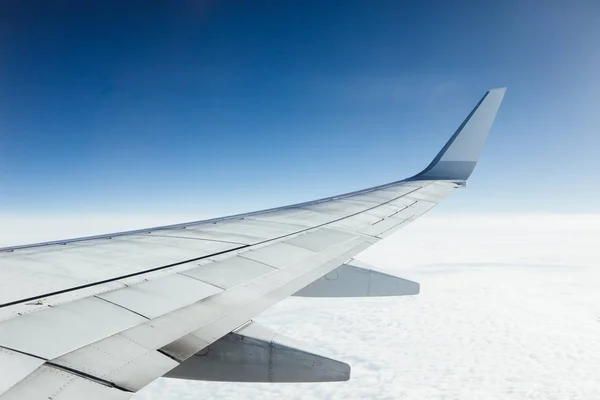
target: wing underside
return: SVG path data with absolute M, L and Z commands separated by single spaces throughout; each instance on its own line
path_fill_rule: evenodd
M 246 327 L 252 318 L 277 302 L 291 295 L 331 296 L 412 294 L 415 286 L 358 266 L 344 264 L 371 245 L 387 237 L 425 213 L 463 184 L 473 170 L 462 162 L 475 163 L 504 93 L 503 88 L 488 92 L 438 156 L 423 172 L 409 179 L 355 192 L 291 206 L 217 219 L 69 240 L 0 249 L 0 399 L 119 399 L 126 398 L 155 379 L 173 371 L 196 371 L 196 379 L 211 379 L 202 370 L 214 377 L 215 368 L 190 368 L 191 357 L 201 355 L 211 348 L 226 349 L 236 363 L 244 362 L 245 358 L 231 352 L 241 335 L 256 331 Z M 269 354 L 311 357 L 312 353 L 270 338 L 251 336 L 252 342 Z M 280 368 L 289 372 L 298 367 L 297 376 L 312 377 L 305 365 L 339 366 L 341 377 L 346 369 L 332 360 L 318 356 L 307 363 L 281 360 Z M 279 371 L 261 381 L 288 381 L 293 374 Z M 333 271 L 354 287 L 326 282 Z M 233 369 L 222 367 L 223 375 Z M 206 362 L 215 362 L 215 358 L 205 357 Z

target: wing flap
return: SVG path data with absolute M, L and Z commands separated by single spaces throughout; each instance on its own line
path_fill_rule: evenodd
M 176 367 L 179 363 L 173 359 L 157 351 L 153 351 L 127 341 L 123 336 L 117 335 L 110 340 L 102 341 L 92 346 L 87 346 L 79 350 L 63 356 L 52 361 L 53 365 L 64 367 L 72 371 L 83 373 L 87 376 L 92 377 L 125 390 L 134 392 L 145 386 L 166 371 Z

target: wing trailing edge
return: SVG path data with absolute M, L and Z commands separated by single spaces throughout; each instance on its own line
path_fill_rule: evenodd
M 407 180 L 448 180 L 462 182 L 466 181 L 472 173 L 479 158 L 484 144 L 507 88 L 496 88 L 488 91 L 482 98 L 453 135 L 429 165 L 423 171 Z

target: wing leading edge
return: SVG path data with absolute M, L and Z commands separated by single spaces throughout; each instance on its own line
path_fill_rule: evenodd
M 356 284 L 355 294 L 362 291 L 372 295 L 371 282 L 382 275 L 374 271 L 366 273 L 342 265 L 371 245 L 393 233 L 429 210 L 463 184 L 472 172 L 506 89 L 489 90 L 427 168 L 411 178 L 367 189 L 300 204 L 222 218 L 97 236 L 0 249 L 0 375 L 0 399 L 33 399 L 126 398 L 153 380 L 168 373 L 196 354 L 204 354 L 212 345 L 275 303 L 297 292 L 338 268 Z M 406 289 L 395 287 L 380 292 L 390 294 L 408 294 Z M 318 297 L 327 296 L 328 284 L 319 284 Z M 387 275 L 384 282 L 397 285 L 398 281 Z M 227 351 L 237 351 L 230 343 Z M 408 292 L 418 292 L 418 285 Z M 246 359 L 235 355 L 234 360 Z

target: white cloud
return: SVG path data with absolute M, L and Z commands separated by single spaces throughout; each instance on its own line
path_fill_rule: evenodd
M 430 214 L 362 254 L 360 258 L 384 270 L 421 283 L 422 293 L 417 297 L 365 299 L 288 299 L 259 316 L 258 321 L 284 334 L 308 343 L 353 366 L 350 382 L 322 384 L 245 384 L 194 382 L 159 379 L 134 396 L 135 400 L 170 399 L 353 399 L 600 399 L 597 375 L 600 357 L 600 254 L 597 250 L 600 237 L 600 215 L 515 215 L 438 217 Z M 141 216 L 131 216 L 125 220 L 121 217 L 71 218 L 68 225 L 63 218 L 48 217 L 42 224 L 49 232 L 40 232 L 40 223 L 24 224 L 19 237 L 27 239 L 28 231 L 47 239 L 194 219 L 187 216 L 164 216 L 159 220 Z M 0 240 L 13 239 L 11 225 L 0 227 Z

